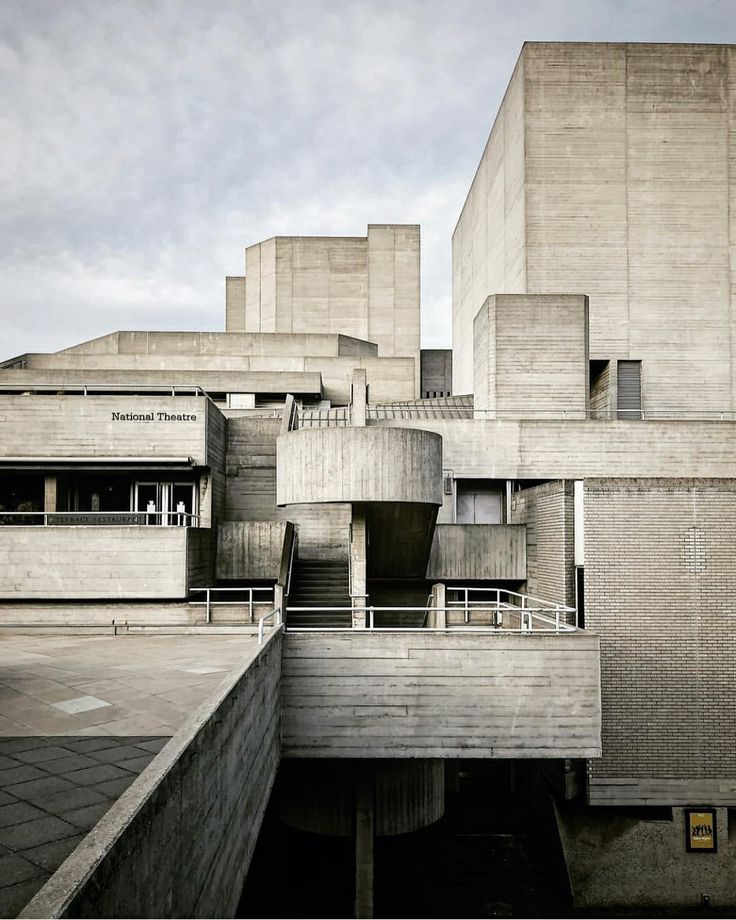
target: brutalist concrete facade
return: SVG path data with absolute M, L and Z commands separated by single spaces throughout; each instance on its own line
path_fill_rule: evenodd
M 454 234 L 454 394 L 447 394 L 448 360 L 441 352 L 422 358 L 419 343 L 419 228 L 370 224 L 365 238 L 278 237 L 247 247 L 245 275 L 227 279 L 225 333 L 118 332 L 53 355 L 23 354 L 0 366 L 0 622 L 58 626 L 83 596 L 88 622 L 103 622 L 111 607 L 133 622 L 154 613 L 158 625 L 190 626 L 205 614 L 184 602 L 201 589 L 262 590 L 262 599 L 239 612 L 208 604 L 206 627 L 225 622 L 253 631 L 261 613 L 286 614 L 283 757 L 372 761 L 373 792 L 382 787 L 380 759 L 402 760 L 401 780 L 433 776 L 429 811 L 407 807 L 411 828 L 436 819 L 444 790 L 440 761 L 495 760 L 541 765 L 534 794 L 554 797 L 556 842 L 566 861 L 573 900 L 579 905 L 697 907 L 705 893 L 715 906 L 732 905 L 736 844 L 729 840 L 728 809 L 736 806 L 732 630 L 736 432 L 731 338 L 732 278 L 733 98 L 736 49 L 725 45 L 525 44 Z M 374 813 L 364 786 L 356 791 L 356 904 L 370 916 Z M 684 843 L 688 808 L 713 809 L 719 842 L 714 852 L 690 853 Z

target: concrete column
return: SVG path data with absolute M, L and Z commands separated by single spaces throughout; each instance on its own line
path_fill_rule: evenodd
M 446 628 L 446 611 L 442 608 L 446 608 L 446 586 L 442 583 L 438 583 L 432 586 L 432 592 L 431 611 L 429 619 L 429 626 L 435 628 Z
M 368 604 L 367 583 L 367 556 L 368 548 L 366 515 L 364 506 L 355 503 L 352 507 L 351 536 L 349 549 L 351 566 L 351 581 L 350 588 L 353 611 L 353 628 L 364 628 L 368 625 L 366 612 L 363 608 Z
M 209 473 L 203 473 L 200 477 L 198 486 L 199 496 L 199 527 L 212 527 L 212 498 L 211 477 Z
M 367 373 L 365 369 L 361 368 L 354 368 L 353 373 L 351 392 L 351 424 L 355 426 L 366 427 L 367 401 Z
M 274 587 L 274 609 L 281 609 L 282 620 L 284 617 L 284 586 L 277 584 Z
M 355 891 L 354 914 L 355 918 L 373 918 L 375 812 L 375 794 L 373 769 L 371 765 L 364 765 L 357 778 L 355 803 Z
M 57 477 L 54 475 L 48 475 L 45 477 L 44 498 L 44 512 L 57 512 Z

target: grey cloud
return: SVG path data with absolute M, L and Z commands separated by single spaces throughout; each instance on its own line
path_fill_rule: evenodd
M 5 0 L 0 6 L 0 351 L 4 354 L 58 348 L 115 328 L 221 328 L 224 275 L 242 272 L 243 246 L 274 234 L 363 234 L 367 222 L 421 222 L 423 233 L 424 344 L 450 344 L 450 237 L 507 80 L 524 39 L 727 41 L 733 15 L 730 2 L 482 2 L 435 0 L 312 2 L 118 2 L 114 0 Z

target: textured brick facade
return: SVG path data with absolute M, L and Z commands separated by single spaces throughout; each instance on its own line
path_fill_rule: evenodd
M 526 524 L 527 544 L 527 593 L 547 600 L 574 605 L 574 570 L 573 483 L 569 481 L 556 481 L 512 493 L 511 524 Z
M 716 804 L 736 804 L 736 698 L 736 619 L 736 480 L 625 480 L 585 480 L 585 586 L 586 626 L 600 633 L 603 701 L 603 759 L 590 764 L 590 802 L 693 804 L 699 799 Z

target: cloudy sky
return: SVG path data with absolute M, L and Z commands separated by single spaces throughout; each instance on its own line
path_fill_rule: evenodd
M 734 0 L 268 0 L 0 0 L 0 359 L 27 351 L 54 350 L 115 329 L 223 329 L 225 274 L 242 274 L 244 246 L 274 235 L 363 235 L 368 222 L 421 223 L 422 231 L 424 347 L 450 345 L 451 234 L 504 89 L 524 40 L 736 41 Z

